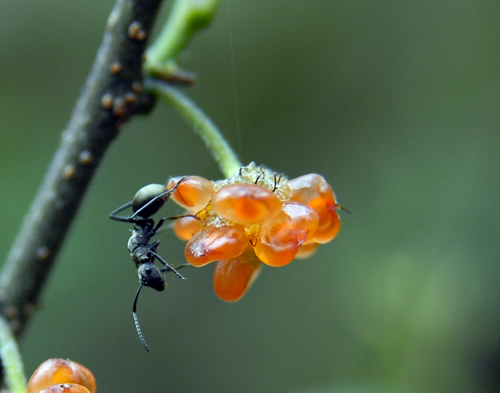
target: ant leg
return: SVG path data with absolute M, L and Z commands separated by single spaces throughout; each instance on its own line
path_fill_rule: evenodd
M 134 218 L 150 205 L 154 203 L 160 199 L 165 198 L 165 202 L 171 194 L 176 190 L 178 186 L 185 178 L 181 178 L 175 185 L 172 189 L 163 192 L 153 198 L 135 212 L 134 212 L 130 218 Z
M 165 217 L 164 217 L 160 219 L 155 227 L 151 232 L 152 237 L 160 228 L 164 223 L 166 219 Z
M 162 194 L 157 195 L 154 197 L 152 199 L 142 206 L 129 217 L 133 219 L 151 205 L 160 199 L 161 199 L 165 197 L 165 201 L 166 201 L 171 193 L 175 191 L 175 189 L 173 189 L 160 193 Z
M 116 214 L 128 208 L 132 205 L 132 201 L 130 201 L 125 204 L 119 207 L 110 213 L 109 216 L 112 219 L 117 221 L 135 223 L 136 221 L 132 218 L 127 216 L 123 216 Z
M 180 264 L 173 267 L 174 269 L 178 270 L 184 267 L 188 266 L 192 266 L 191 264 L 187 263 L 182 263 L 184 264 Z M 163 272 L 168 272 L 169 270 L 168 268 L 164 267 L 159 269 Z
M 186 215 L 175 216 L 167 217 L 163 217 L 162 220 L 174 220 L 186 217 L 191 217 L 197 219 L 197 218 L 195 214 L 184 214 Z
M 149 222 L 153 222 L 153 220 L 149 218 L 144 219 L 140 218 L 136 218 L 133 216 L 123 216 L 116 214 L 128 208 L 132 205 L 132 201 L 130 201 L 116 209 L 112 212 L 109 215 L 110 218 L 117 221 L 131 223 L 143 227 Z M 159 222 L 157 226 L 159 228 L 163 222 Z
M 166 220 L 174 220 L 185 217 L 191 217 L 196 218 L 196 216 L 188 214 L 187 215 L 168 217 L 162 217 L 158 222 L 154 229 L 151 230 L 151 236 L 153 236 L 162 226 Z
M 195 214 L 184 214 L 184 215 L 168 217 L 164 217 L 159 220 L 158 224 L 154 230 L 154 231 L 151 236 L 153 236 L 160 228 L 166 220 L 176 220 L 180 218 L 188 217 L 192 217 L 193 218 L 198 219 Z M 172 229 L 173 225 L 172 223 L 167 226 L 164 226 L 160 229 L 163 230 Z
M 173 268 L 158 254 L 153 250 L 150 250 L 151 255 L 158 259 L 158 261 L 164 265 L 165 267 L 165 271 L 169 270 L 176 274 L 177 276 L 183 280 L 186 280 L 186 278 L 180 274 L 177 270 Z

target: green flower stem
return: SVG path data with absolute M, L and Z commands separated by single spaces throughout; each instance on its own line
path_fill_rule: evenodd
M 11 330 L 9 325 L 4 318 L 0 317 L 0 353 L 3 369 L 4 367 L 4 374 L 11 393 L 27 393 L 27 384 L 22 360 L 17 343 Z
M 146 74 L 156 76 L 164 76 L 170 74 L 176 67 L 176 59 L 179 53 L 188 43 L 196 31 L 205 27 L 211 22 L 221 0 L 176 0 L 172 7 L 169 17 L 167 21 L 155 42 L 146 53 L 146 61 L 144 67 Z
M 238 158 L 222 134 L 205 113 L 192 101 L 186 96 L 178 90 L 164 82 L 153 78 L 147 78 L 145 86 L 150 92 L 163 99 L 170 105 L 175 108 L 198 133 L 219 164 L 222 171 L 227 178 L 238 172 L 242 165 Z

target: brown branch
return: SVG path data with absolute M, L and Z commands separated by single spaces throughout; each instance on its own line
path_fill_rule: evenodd
M 148 36 L 162 0 L 118 0 L 109 18 L 104 38 L 85 86 L 73 112 L 69 123 L 62 135 L 61 142 L 43 182 L 11 250 L 0 276 L 0 311 L 10 322 L 16 336 L 20 335 L 36 306 L 41 291 L 72 222 L 75 217 L 86 190 L 107 148 L 115 137 L 120 126 L 133 115 L 148 112 L 154 106 L 154 99 L 142 90 L 142 59 Z

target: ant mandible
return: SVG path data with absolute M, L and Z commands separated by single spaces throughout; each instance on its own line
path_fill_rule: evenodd
M 162 207 L 183 179 L 181 179 L 172 189 L 166 190 L 165 185 L 157 184 L 150 184 L 143 187 L 137 192 L 132 200 L 119 207 L 109 214 L 109 217 L 114 220 L 133 224 L 134 228 L 127 245 L 130 255 L 136 266 L 140 284 L 134 300 L 132 312 L 137 332 L 142 344 L 148 352 L 150 351 L 141 331 L 136 311 L 139 294 L 143 286 L 150 287 L 158 291 L 164 291 L 166 284 L 162 274 L 161 273 L 171 271 L 183 280 L 187 280 L 177 270 L 169 265 L 164 258 L 157 253 L 157 249 L 160 243 L 159 239 L 151 243 L 151 239 L 165 222 L 167 220 L 176 219 L 180 217 L 164 217 L 160 219 L 156 225 L 151 217 Z M 117 214 L 131 207 L 133 212 L 132 216 L 122 216 Z M 160 268 L 154 263 L 156 259 L 164 266 Z M 180 265 L 177 269 L 185 265 Z

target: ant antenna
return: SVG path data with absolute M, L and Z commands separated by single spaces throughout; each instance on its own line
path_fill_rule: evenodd
M 136 328 L 139 338 L 145 349 L 149 352 L 150 352 L 150 350 L 145 340 L 141 330 L 136 312 L 136 308 L 139 294 L 143 286 L 142 282 L 138 289 L 134 300 L 133 307 L 133 316 Z

